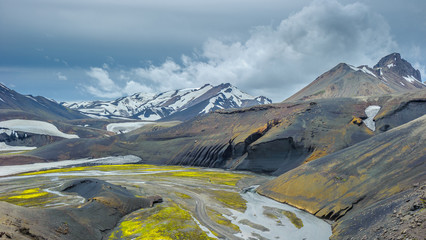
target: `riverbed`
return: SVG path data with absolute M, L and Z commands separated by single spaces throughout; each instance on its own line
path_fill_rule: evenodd
M 259 195 L 255 191 L 256 186 L 272 179 L 273 177 L 246 172 L 240 172 L 203 168 L 175 166 L 161 166 L 136 164 L 119 165 L 84 166 L 40 171 L 0 177 L 0 201 L 5 201 L 18 205 L 34 208 L 60 208 L 65 206 L 77 207 L 86 200 L 76 195 L 57 191 L 66 181 L 87 177 L 102 179 L 111 183 L 123 186 L 138 196 L 159 195 L 163 197 L 163 203 L 157 204 L 152 208 L 138 210 L 126 216 L 116 228 L 110 231 L 108 239 L 148 239 L 159 234 L 165 239 L 283 239 L 328 239 L 331 235 L 331 226 L 324 221 L 312 215 L 300 210 Z

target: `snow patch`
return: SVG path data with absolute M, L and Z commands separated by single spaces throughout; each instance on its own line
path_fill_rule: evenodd
M 373 119 L 377 114 L 380 111 L 381 107 L 376 105 L 372 105 L 368 107 L 365 110 L 366 116 L 367 114 L 367 119 L 366 119 L 363 121 L 367 127 L 373 131 L 375 131 L 375 123 Z
M 391 68 L 396 66 L 395 63 L 391 63 L 386 66 L 389 68 Z
M 417 82 L 421 82 L 413 76 L 411 75 L 407 76 L 403 76 L 403 78 L 407 81 L 411 83 Z
M 352 70 L 356 71 L 360 70 L 358 68 L 352 65 L 349 65 L 348 63 L 348 65 Z
M 405 84 L 401 82 L 399 83 L 403 86 L 405 86 Z
M 33 150 L 37 148 L 38 147 L 34 147 L 18 146 L 10 146 L 8 145 L 4 142 L 0 142 L 0 152 L 3 152 L 8 151 L 6 152 L 15 151 L 24 151 Z
M 31 133 L 45 135 L 54 136 L 71 139 L 72 138 L 79 138 L 79 136 L 77 135 L 64 133 L 58 130 L 56 126 L 50 123 L 41 121 L 31 120 L 14 119 L 14 120 L 1 121 L 0 124 L 0 128 L 3 128 L 15 131 L 18 131 Z
M 363 66 L 360 70 L 365 73 L 369 74 L 375 77 L 377 77 L 374 73 L 370 71 L 367 67 Z
M 134 130 L 149 124 L 154 124 L 154 122 L 125 122 L 121 123 L 112 123 L 107 125 L 106 127 L 107 131 L 114 132 L 117 134 L 126 133 Z
M 32 172 L 49 169 L 56 168 L 62 168 L 75 166 L 81 164 L 85 164 L 89 163 L 95 165 L 114 165 L 134 163 L 138 163 L 142 160 L 139 157 L 131 155 L 125 155 L 127 156 L 108 157 L 91 159 L 85 158 L 84 159 L 68 160 L 55 162 L 41 163 L 26 164 L 22 165 L 6 166 L 2 166 L 0 169 L 0 176 L 4 176 L 28 172 Z M 8 179 L 6 178 L 0 178 L 0 181 Z

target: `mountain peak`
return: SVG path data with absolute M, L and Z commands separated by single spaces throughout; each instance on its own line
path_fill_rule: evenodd
M 340 63 L 330 70 L 324 73 L 304 88 L 284 101 L 309 100 L 323 98 L 354 97 L 359 96 L 367 96 L 414 91 L 421 89 L 426 89 L 426 84 L 421 82 L 421 78 L 420 71 L 413 68 L 411 64 L 402 58 L 399 53 L 392 53 L 382 58 L 373 68 L 363 65 L 356 67 L 352 65 L 344 63 Z
M 374 67 L 375 68 L 387 68 L 396 73 L 402 77 L 405 77 L 412 76 L 418 80 L 421 81 L 421 75 L 419 70 L 414 69 L 410 63 L 404 59 L 403 59 L 399 53 L 392 53 L 382 58 Z
M 119 98 L 113 101 L 105 101 L 74 103 L 63 103 L 63 105 L 79 111 L 88 116 L 98 118 L 110 118 L 121 117 L 145 120 L 174 119 L 183 120 L 219 109 L 236 108 L 247 107 L 255 105 L 273 103 L 270 99 L 262 96 L 258 97 L 254 97 L 240 90 L 229 83 L 223 83 L 217 86 L 206 84 L 199 88 L 192 88 L 173 90 L 156 94 L 152 93 L 148 94 L 141 93 L 137 93 L 131 96 Z

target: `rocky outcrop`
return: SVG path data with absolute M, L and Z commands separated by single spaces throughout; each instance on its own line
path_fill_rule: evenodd
M 103 239 L 107 236 L 108 232 L 114 228 L 122 217 L 129 213 L 141 208 L 151 207 L 155 203 L 162 201 L 161 197 L 157 196 L 142 198 L 136 197 L 126 189 L 120 186 L 110 184 L 104 181 L 96 179 L 82 179 L 69 182 L 63 186 L 62 192 L 74 192 L 84 197 L 88 201 L 77 207 L 66 207 L 51 209 L 46 209 L 26 208 L 17 206 L 4 202 L 0 202 L 0 237 L 16 239 Z
M 423 79 L 421 77 L 420 71 L 416 69 L 414 69 L 410 63 L 404 59 L 402 59 L 400 54 L 398 53 L 393 53 L 391 54 L 386 56 L 381 59 L 373 68 L 377 69 L 384 68 L 390 69 L 393 72 L 399 75 L 400 76 L 412 76 L 417 79 L 419 80 Z

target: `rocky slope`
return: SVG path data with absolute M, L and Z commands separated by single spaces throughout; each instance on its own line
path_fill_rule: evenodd
M 413 90 L 426 89 L 426 85 L 422 82 L 420 72 L 412 67 L 406 60 L 402 59 L 399 53 L 393 53 L 383 58 L 372 68 L 364 65 L 357 67 L 344 63 L 341 63 L 329 71 L 323 74 L 310 84 L 286 100 L 286 101 L 309 100 L 323 98 L 332 98 L 381 95 L 386 94 L 408 92 Z
M 88 239 L 88 240 L 105 238 L 108 231 L 114 228 L 122 217 L 129 213 L 141 208 L 151 207 L 154 203 L 162 201 L 161 197 L 156 196 L 144 198 L 136 197 L 130 192 L 123 187 L 111 184 L 101 180 L 95 179 L 82 179 L 72 181 L 65 184 L 60 191 L 63 192 L 74 192 L 85 198 L 86 202 L 77 207 L 71 207 L 67 206 L 63 207 L 46 209 L 38 208 L 27 208 L 14 205 L 4 202 L 0 202 L 0 238 L 5 239 Z
M 191 120 L 170 128 L 157 130 L 127 133 L 104 139 L 78 140 L 73 139 L 65 140 L 60 144 L 56 144 L 38 149 L 29 153 L 33 156 L 50 160 L 79 158 L 88 156 L 93 157 L 134 154 L 140 157 L 147 162 L 163 164 L 189 165 L 247 170 L 278 175 L 302 164 L 351 146 L 382 132 L 403 124 L 425 114 L 426 91 L 418 91 L 407 94 L 362 98 L 320 99 L 314 102 L 290 103 L 285 103 L 257 106 L 249 108 L 232 110 L 222 110 Z M 380 110 L 374 118 L 377 127 L 374 131 L 367 126 L 369 119 L 365 111 L 370 106 L 379 106 Z
M 360 143 L 301 166 L 286 173 L 258 188 L 258 192 L 279 201 L 288 203 L 323 218 L 338 220 L 333 227 L 333 239 L 361 239 L 366 235 L 365 239 L 383 238 L 388 239 L 394 237 L 400 239 L 422 239 L 426 233 L 424 220 L 426 219 L 425 206 L 425 190 L 426 177 L 425 173 L 426 149 L 426 115 L 398 127 L 373 137 Z
M 199 88 L 183 89 L 165 92 L 158 94 L 146 94 L 138 93 L 127 97 L 123 97 L 112 101 L 78 102 L 69 102 L 61 103 L 65 106 L 79 111 L 88 116 L 98 118 L 130 118 L 144 120 L 157 120 L 161 119 L 168 120 L 186 120 L 198 115 L 201 115 L 219 109 L 238 108 L 271 103 L 271 100 L 263 96 L 255 97 L 249 95 L 228 83 L 214 86 L 208 84 Z
M 52 100 L 50 100 L 40 96 L 23 95 L 0 84 L 0 120 L 4 120 L 18 118 L 32 119 L 41 120 L 45 119 L 52 120 L 60 120 L 81 119 L 88 118 L 82 114 L 77 111 L 71 110 Z

